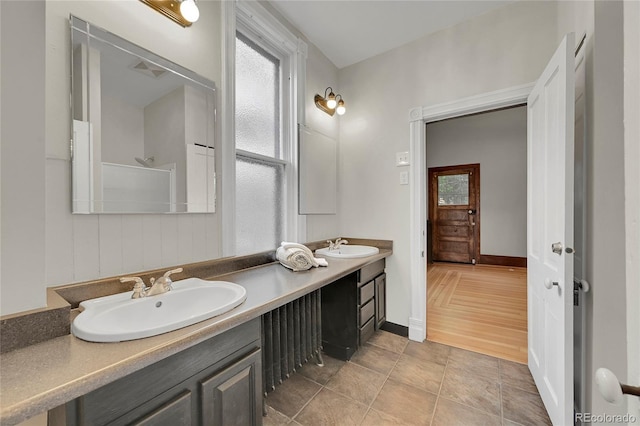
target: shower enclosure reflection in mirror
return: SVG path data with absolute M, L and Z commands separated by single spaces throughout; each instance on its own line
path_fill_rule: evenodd
M 216 176 L 214 163 L 215 83 L 132 43 L 71 15 L 71 33 L 72 175 L 72 213 L 199 213 L 215 211 Z

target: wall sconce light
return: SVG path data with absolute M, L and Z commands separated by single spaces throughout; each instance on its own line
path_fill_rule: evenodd
M 149 6 L 180 25 L 184 27 L 188 27 L 199 19 L 199 10 L 195 0 L 139 0 L 143 3 Z
M 325 91 L 324 97 L 318 94 L 316 94 L 314 98 L 315 104 L 319 109 L 332 116 L 333 116 L 337 111 L 338 115 L 342 115 L 346 112 L 345 103 L 341 95 L 340 94 L 336 95 L 331 87 L 328 87 Z

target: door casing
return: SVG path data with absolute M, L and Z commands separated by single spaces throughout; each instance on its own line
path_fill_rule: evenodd
M 410 201 L 410 272 L 411 294 L 411 310 L 409 320 L 409 336 L 411 340 L 422 342 L 426 337 L 426 312 L 427 308 L 426 297 L 426 212 L 427 208 L 426 199 L 426 184 L 427 180 L 426 169 L 426 124 L 432 122 L 508 107 L 520 105 L 526 102 L 534 83 L 516 86 L 436 105 L 416 107 L 410 110 L 409 115 L 410 150 L 410 177 L 409 181 Z

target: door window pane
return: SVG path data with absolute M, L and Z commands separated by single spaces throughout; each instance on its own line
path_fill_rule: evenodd
M 271 157 L 280 158 L 280 61 L 238 32 L 236 42 L 236 148 Z
M 283 197 L 284 189 L 284 165 L 276 163 L 268 163 L 252 159 L 237 156 L 236 167 L 236 253 L 240 255 L 258 252 L 272 249 L 280 244 L 284 227 Z
M 455 205 L 469 205 L 469 174 L 457 174 L 455 175 L 442 175 L 438 176 L 438 206 Z

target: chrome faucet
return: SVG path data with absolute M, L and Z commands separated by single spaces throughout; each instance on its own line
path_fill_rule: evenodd
M 163 276 L 157 279 L 150 278 L 151 288 L 147 291 L 146 296 L 151 296 L 165 293 L 172 290 L 171 283 L 172 285 L 172 280 L 170 279 L 170 275 L 175 273 L 179 273 L 183 271 L 183 268 L 179 268 L 165 272 Z
M 340 237 L 338 237 L 335 242 L 331 241 L 332 240 L 327 240 L 327 243 L 329 243 L 329 250 L 335 250 L 339 249 L 341 245 L 345 245 L 349 243 L 348 240 L 343 239 Z
M 140 277 L 123 277 L 119 279 L 122 282 L 135 282 L 133 289 L 133 293 L 131 297 L 133 299 L 141 298 L 145 297 L 148 289 L 145 285 L 143 281 Z
M 171 290 L 172 281 L 170 278 L 170 274 L 179 273 L 183 271 L 183 268 L 179 268 L 165 272 L 163 276 L 157 279 L 150 278 L 151 288 L 146 287 L 143 281 L 140 277 L 124 277 L 120 278 L 120 282 L 135 282 L 131 298 L 134 299 L 157 295 L 165 293 Z

